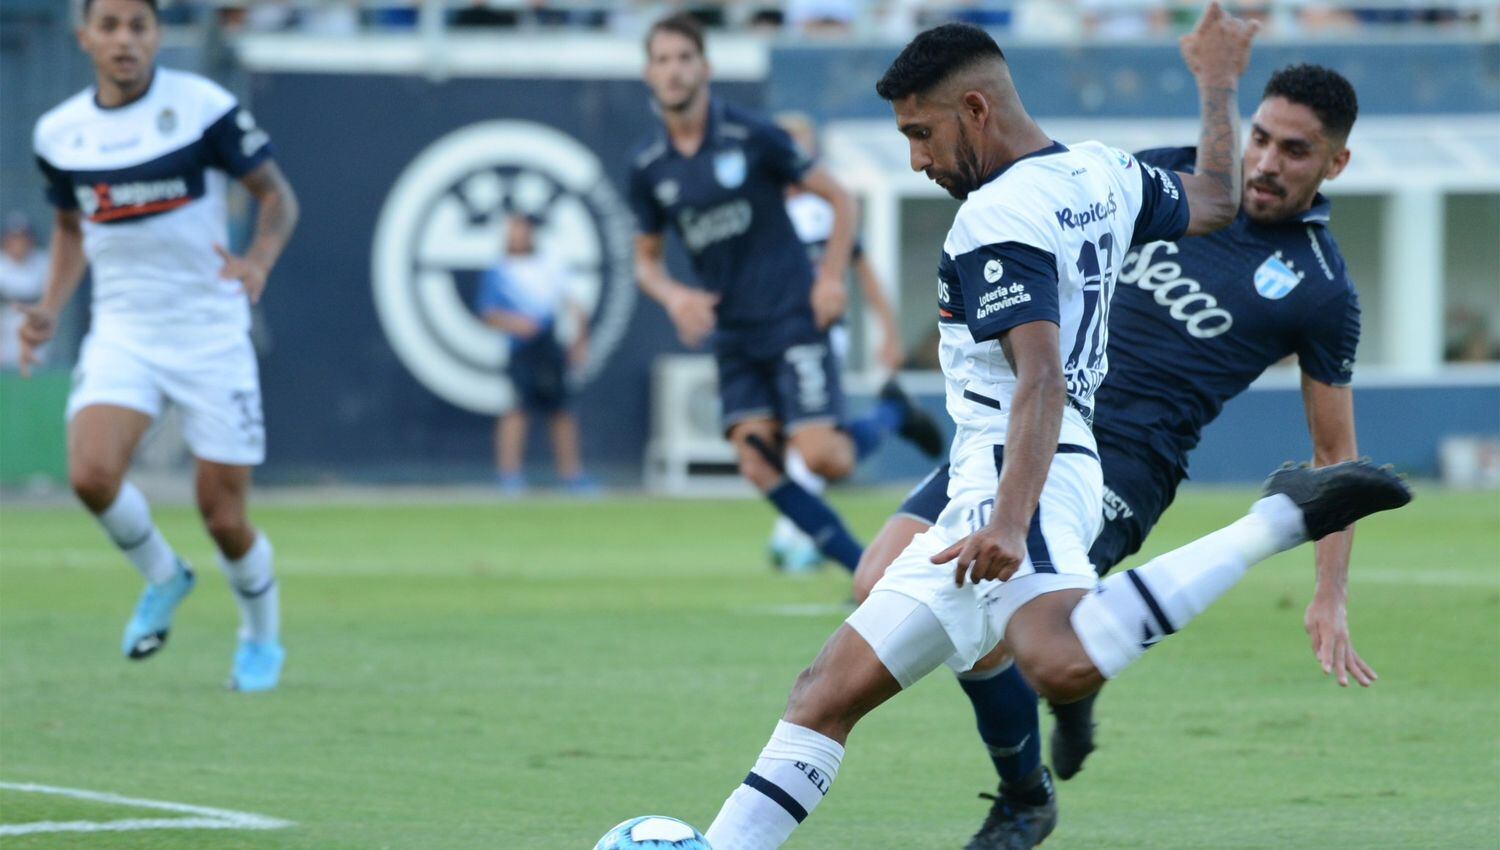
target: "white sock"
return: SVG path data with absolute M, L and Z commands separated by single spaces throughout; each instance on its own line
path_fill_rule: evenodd
M 803 457 L 794 447 L 785 452 L 785 469 L 787 476 L 803 488 L 814 495 L 821 495 L 826 489 L 826 480 L 812 471 L 807 465 Z
M 143 494 L 129 481 L 122 483 L 116 500 L 97 518 L 115 544 L 148 582 L 152 584 L 165 583 L 176 575 L 178 559 L 174 551 L 153 523 L 148 504 Z
M 837 775 L 845 750 L 836 742 L 812 730 L 780 721 L 750 774 L 726 801 L 705 835 L 715 850 L 775 850 L 788 839 L 798 824 L 808 816 L 827 793 Z
M 1093 593 L 1086 595 L 1072 611 L 1071 622 L 1092 662 L 1106 678 L 1113 678 L 1162 638 L 1181 629 L 1233 586 L 1254 563 L 1307 541 L 1301 512 L 1289 498 L 1280 494 L 1257 501 L 1248 515 L 1229 526 L 1161 556 L 1136 569 L 1108 576 Z
M 264 534 L 258 532 L 249 550 L 240 558 L 231 560 L 220 554 L 219 563 L 227 577 L 241 614 L 240 637 L 259 642 L 274 640 L 278 637 L 280 624 L 279 589 L 273 569 L 273 548 Z

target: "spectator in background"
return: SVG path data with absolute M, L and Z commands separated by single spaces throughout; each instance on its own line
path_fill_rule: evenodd
M 498 481 L 506 495 L 521 495 L 528 488 L 522 464 L 531 415 L 547 416 L 557 471 L 565 489 L 579 495 L 593 495 L 599 488 L 582 470 L 577 421 L 570 409 L 569 373 L 581 367 L 587 360 L 588 316 L 580 304 L 569 294 L 569 269 L 537 250 L 535 231 L 538 221 L 530 216 L 515 213 L 506 220 L 503 259 L 481 277 L 477 309 L 484 322 L 509 337 L 508 375 L 515 390 L 516 405 L 498 418 L 495 432 Z M 570 313 L 576 332 L 566 350 L 559 340 L 560 320 Z
M 508 2 L 498 3 L 491 0 L 470 0 L 467 6 L 453 13 L 451 25 L 458 28 L 515 27 L 521 23 L 521 3 L 512 0 Z
M 34 230 L 24 214 L 13 212 L 6 216 L 0 239 L 0 370 L 15 370 L 19 364 L 19 328 L 24 318 L 16 307 L 33 304 L 39 300 L 44 290 L 48 271 L 48 259 L 45 252 L 38 247 Z
M 851 0 L 789 0 L 786 4 L 786 18 L 793 32 L 809 36 L 840 36 L 851 32 L 860 12 L 859 4 Z
M 1500 360 L 1500 347 L 1491 331 L 1489 322 L 1483 313 L 1462 304 L 1448 310 L 1444 359 L 1449 362 L 1490 362 Z

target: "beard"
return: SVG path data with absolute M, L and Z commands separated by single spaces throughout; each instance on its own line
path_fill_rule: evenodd
M 952 171 L 929 171 L 928 176 L 955 199 L 962 201 L 982 184 L 978 160 L 973 147 L 969 141 L 964 127 L 960 124 L 958 138 L 954 149 L 955 167 Z
M 686 112 L 693 106 L 697 99 L 702 87 L 696 85 L 689 90 L 687 94 L 675 101 L 668 101 L 657 97 L 658 106 L 663 112 L 676 113 Z
M 1246 180 L 1243 193 L 1242 208 L 1247 216 L 1252 220 L 1262 224 L 1269 224 L 1293 217 L 1310 207 L 1322 179 L 1321 173 L 1318 179 L 1313 182 L 1310 188 L 1299 194 L 1293 194 L 1285 184 L 1270 178 L 1252 177 Z M 1259 202 L 1250 200 L 1249 191 L 1253 187 L 1275 195 L 1274 200 Z

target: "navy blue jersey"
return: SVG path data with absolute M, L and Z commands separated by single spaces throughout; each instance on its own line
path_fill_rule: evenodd
M 1359 301 L 1334 238 L 1327 229 L 1330 204 L 1320 194 L 1307 213 L 1272 225 L 1258 224 L 1241 213 L 1229 227 L 1205 236 L 1145 244 L 1131 250 L 1121 270 L 1109 315 L 1109 373 L 1097 393 L 1094 429 L 1100 443 L 1127 446 L 1173 464 L 1179 477 L 1187 473 L 1187 454 L 1198 444 L 1203 428 L 1218 415 L 1226 401 L 1241 392 L 1268 367 L 1295 353 L 1304 373 L 1322 383 L 1344 387 L 1351 379 L 1360 325 Z M 1191 147 L 1140 152 L 1141 162 L 1178 171 L 1191 171 L 1196 153 Z
M 721 327 L 738 328 L 771 324 L 795 315 L 812 321 L 810 297 L 814 271 L 785 209 L 785 189 L 801 180 L 811 163 L 782 129 L 760 117 L 714 98 L 711 102 L 704 143 L 693 156 L 685 157 L 670 143 L 664 125 L 633 151 L 628 193 L 640 233 L 661 234 L 669 227 L 675 229 L 688 252 L 701 285 L 720 296 L 716 317 Z

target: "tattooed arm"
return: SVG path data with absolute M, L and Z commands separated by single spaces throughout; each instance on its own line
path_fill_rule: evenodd
M 1181 51 L 1195 78 L 1199 92 L 1202 124 L 1194 175 L 1181 174 L 1190 209 L 1190 220 L 1186 235 L 1200 235 L 1222 228 L 1231 222 L 1238 211 L 1241 197 L 1240 138 L 1237 97 L 1239 79 L 1246 69 L 1258 24 L 1233 17 L 1213 1 L 1193 31 L 1181 39 Z

